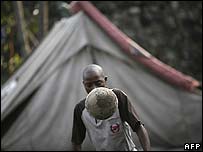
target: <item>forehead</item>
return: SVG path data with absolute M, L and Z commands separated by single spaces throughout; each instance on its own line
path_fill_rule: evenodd
M 89 71 L 85 73 L 83 79 L 85 81 L 91 82 L 92 81 L 103 80 L 104 78 L 104 76 L 100 73 L 102 72 L 94 71 Z

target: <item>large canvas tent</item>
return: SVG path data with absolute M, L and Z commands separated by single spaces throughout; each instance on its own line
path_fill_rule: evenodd
M 83 1 L 71 3 L 71 11 L 75 13 L 72 17 L 63 19 L 55 25 L 48 35 L 39 46 L 22 66 L 5 84 L 1 89 L 1 149 L 6 150 L 26 150 L 30 151 L 43 150 L 71 150 L 71 136 L 74 106 L 87 95 L 82 85 L 82 71 L 85 66 L 92 63 L 96 63 L 102 66 L 108 78 L 108 86 L 112 88 L 119 88 L 126 92 L 136 108 L 139 115 L 149 133 L 152 147 L 152 150 L 167 150 L 184 149 L 184 143 L 200 143 L 202 140 L 202 95 L 194 92 L 199 82 L 188 76 L 181 73 L 159 61 L 120 31 L 93 6 L 88 2 Z M 87 135 L 83 145 L 83 150 L 94 150 Z M 139 142 L 135 133 L 134 132 L 133 136 L 136 143 L 140 149 Z

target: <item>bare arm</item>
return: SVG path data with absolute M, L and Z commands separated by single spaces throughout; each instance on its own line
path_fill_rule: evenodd
M 144 127 L 145 126 L 141 125 L 137 132 L 137 135 L 141 144 L 144 151 L 149 151 L 150 149 L 150 142 L 149 137 L 147 131 Z
M 81 151 L 81 145 L 79 145 L 72 143 L 72 147 L 73 151 Z

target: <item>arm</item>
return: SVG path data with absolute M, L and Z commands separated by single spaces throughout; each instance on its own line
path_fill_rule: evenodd
M 126 94 L 123 92 L 116 89 L 114 89 L 115 92 L 118 98 L 119 103 L 118 104 L 120 114 L 122 121 L 126 121 L 130 126 L 133 130 L 135 132 L 136 132 L 140 142 L 142 146 L 145 151 L 150 150 L 150 142 L 148 134 L 142 123 L 139 118 L 137 113 L 134 107 L 129 100 Z
M 73 151 L 81 151 L 81 145 L 79 145 L 72 143 L 72 147 Z
M 144 151 L 149 151 L 150 149 L 150 142 L 149 137 L 147 131 L 144 127 L 145 126 L 141 125 L 137 132 L 137 135 L 141 144 Z
M 84 108 L 84 102 L 79 103 L 81 104 L 77 104 L 74 110 L 73 122 L 72 133 L 72 140 L 71 138 L 72 144 L 72 149 L 75 151 L 81 151 L 81 147 L 82 143 L 85 138 L 86 130 L 85 126 L 81 118 L 82 112 Z

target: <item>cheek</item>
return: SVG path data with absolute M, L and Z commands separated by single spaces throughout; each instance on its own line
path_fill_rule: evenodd
M 92 89 L 87 87 L 85 87 L 86 92 L 89 93 Z
M 102 85 L 105 87 L 106 86 L 106 82 L 105 81 Z

